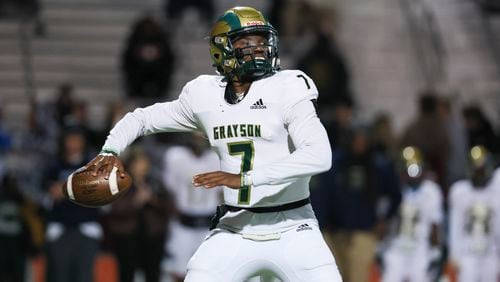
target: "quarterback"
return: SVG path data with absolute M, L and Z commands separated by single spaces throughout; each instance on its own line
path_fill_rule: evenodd
M 219 207 L 211 225 L 212 230 L 188 263 L 186 281 L 212 282 L 229 281 L 241 282 L 257 277 L 263 280 L 331 282 L 342 281 L 333 256 L 323 239 L 309 200 L 309 183 L 311 176 L 329 170 L 331 166 L 331 151 L 327 134 L 316 113 L 315 104 L 318 94 L 315 84 L 306 74 L 297 70 L 280 70 L 278 54 L 278 37 L 276 31 L 258 10 L 248 7 L 236 7 L 226 11 L 215 23 L 210 36 L 210 56 L 219 75 L 202 75 L 187 83 L 176 101 L 160 103 L 128 113 L 111 131 L 99 155 L 86 166 L 95 173 L 108 175 L 114 166 L 123 173 L 123 167 L 118 155 L 134 140 L 143 135 L 169 131 L 203 131 L 220 161 L 220 170 L 193 175 L 193 183 L 196 189 L 208 189 L 223 185 L 224 204 Z

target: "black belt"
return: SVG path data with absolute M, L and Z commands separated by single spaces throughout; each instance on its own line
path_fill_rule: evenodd
M 245 210 L 255 213 L 264 213 L 277 212 L 289 210 L 301 207 L 306 205 L 310 203 L 310 198 L 306 198 L 301 200 L 276 206 L 264 207 L 242 207 L 232 206 L 224 204 L 217 207 L 216 213 L 213 217 L 210 224 L 210 230 L 216 228 L 219 221 L 228 211 L 235 212 Z
M 212 216 L 211 215 L 207 216 L 195 216 L 184 214 L 182 214 L 182 213 L 178 215 L 178 219 L 181 224 L 190 227 L 199 228 L 203 227 L 205 228 L 210 226 L 210 222 L 212 218 Z
M 262 213 L 277 212 L 289 210 L 301 207 L 306 205 L 310 203 L 310 198 L 306 198 L 301 200 L 276 206 L 262 207 L 240 207 L 227 205 L 223 205 L 228 211 L 235 212 L 243 210 L 246 210 L 255 213 Z

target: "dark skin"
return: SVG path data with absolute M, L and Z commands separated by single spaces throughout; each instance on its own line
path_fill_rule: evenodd
M 195 175 L 192 182 L 195 187 L 203 187 L 208 189 L 220 186 L 225 186 L 234 189 L 239 189 L 241 174 L 235 174 L 222 171 L 214 171 Z M 117 167 L 119 176 L 124 179 L 125 175 L 125 170 L 122 161 L 116 156 L 108 156 L 98 155 L 84 167 L 93 172 L 93 176 L 104 175 L 107 180 L 113 167 Z M 246 35 L 236 39 L 232 44 L 234 49 L 255 46 L 261 46 L 267 43 L 267 41 L 262 35 Z M 243 93 L 247 92 L 251 85 L 251 82 L 230 81 L 231 85 L 236 93 Z M 265 47 L 260 48 L 255 48 L 253 53 L 255 57 L 265 57 L 266 51 Z M 242 58 L 247 61 L 252 59 L 252 55 L 247 55 Z

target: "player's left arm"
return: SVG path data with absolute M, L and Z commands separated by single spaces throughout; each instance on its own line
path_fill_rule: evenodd
M 320 121 L 317 114 L 315 105 L 318 94 L 316 87 L 313 82 L 308 76 L 301 72 L 296 72 L 283 82 L 286 86 L 286 104 L 283 109 L 283 120 L 295 148 L 295 151 L 288 156 L 278 161 L 256 168 L 252 172 L 252 184 L 255 186 L 266 184 L 278 184 L 296 180 L 305 177 L 311 176 L 329 170 L 332 163 L 332 154 L 330 144 L 326 130 Z

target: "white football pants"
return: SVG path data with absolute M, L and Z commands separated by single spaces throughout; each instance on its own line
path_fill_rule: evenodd
M 384 255 L 384 271 L 382 281 L 385 282 L 399 282 L 403 281 L 418 282 L 423 282 L 430 281 L 428 274 L 429 259 L 425 252 L 418 252 L 414 254 L 404 254 L 399 250 L 389 249 Z
M 315 222 L 308 222 L 306 228 L 302 224 L 298 224 L 295 228 L 282 233 L 279 239 L 260 241 L 249 239 L 244 239 L 241 234 L 233 233 L 223 230 L 214 230 L 199 248 L 188 264 L 188 271 L 185 281 L 190 282 L 240 282 L 249 281 L 272 282 L 276 281 L 291 282 L 303 281 L 308 282 L 341 282 L 342 280 L 333 256 L 325 242 L 319 229 Z
M 461 256 L 458 262 L 459 266 L 458 281 L 461 282 L 468 282 L 472 281 L 483 282 L 493 282 L 498 281 L 498 277 L 499 273 L 498 268 L 498 264 L 499 260 L 496 254 L 492 252 L 483 256 L 470 254 Z

